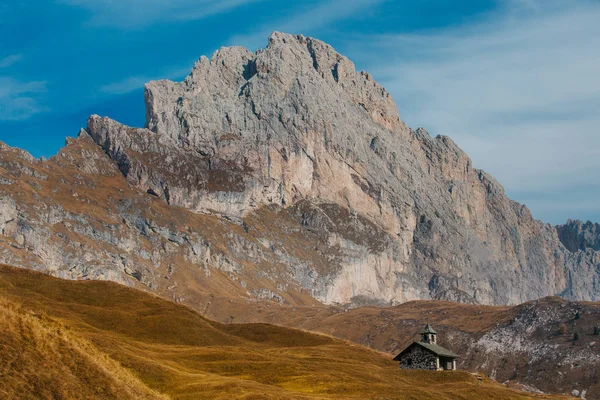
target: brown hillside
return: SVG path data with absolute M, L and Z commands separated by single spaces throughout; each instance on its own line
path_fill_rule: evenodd
M 167 398 L 149 389 L 129 371 L 85 340 L 70 331 L 66 326 L 44 315 L 22 307 L 1 296 L 0 301 L 0 372 L 0 397 L 4 399 L 85 399 L 89 398 L 108 399 L 114 398 L 127 399 L 158 399 Z
M 586 399 L 600 399 L 600 336 L 594 336 L 594 327 L 600 327 L 600 303 L 568 301 L 557 297 L 550 297 L 512 307 L 472 305 L 439 301 L 415 301 L 392 307 L 364 307 L 353 309 L 338 307 L 291 307 L 268 303 L 250 304 L 215 298 L 205 309 L 205 315 L 216 320 L 243 323 L 259 321 L 325 333 L 395 355 L 417 337 L 416 333 L 427 323 L 431 323 L 440 334 L 439 343 L 459 353 L 458 368 L 485 373 L 499 382 L 520 386 L 525 385 L 549 393 L 570 393 L 574 390 L 586 391 Z M 579 340 L 573 340 L 576 332 Z
M 480 387 L 470 374 L 465 372 L 432 373 L 400 371 L 387 355 L 332 338 L 265 324 L 225 325 L 207 320 L 190 309 L 145 293 L 109 282 L 67 281 L 28 271 L 2 266 L 0 270 L 0 310 L 3 319 L 0 352 L 0 392 L 12 398 L 159 398 L 158 392 L 174 399 L 222 398 L 279 399 L 371 398 L 376 399 L 524 399 L 533 397 L 486 380 Z

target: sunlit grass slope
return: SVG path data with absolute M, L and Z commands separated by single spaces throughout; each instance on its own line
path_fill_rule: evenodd
M 0 266 L 0 398 L 72 398 L 91 399 L 95 398 L 252 399 L 507 399 L 531 398 L 524 394 L 487 381 L 478 386 L 476 379 L 466 372 L 402 372 L 388 355 L 324 336 L 265 324 L 225 325 L 209 321 L 187 308 L 146 293 L 108 282 L 88 281 L 65 281 L 29 271 Z

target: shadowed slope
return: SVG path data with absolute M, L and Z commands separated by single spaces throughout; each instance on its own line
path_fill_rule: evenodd
M 3 325 L 0 365 L 4 374 L 0 388 L 5 393 L 21 393 L 23 398 L 49 398 L 57 394 L 65 398 L 157 398 L 152 389 L 174 398 L 210 398 L 299 399 L 320 398 L 437 399 L 446 398 L 461 399 L 480 398 L 499 399 L 530 398 L 524 394 L 487 381 L 478 387 L 475 379 L 467 372 L 441 373 L 400 371 L 387 355 L 324 336 L 264 324 L 224 325 L 207 320 L 187 308 L 139 291 L 108 282 L 65 281 L 28 271 L 0 266 L 0 309 L 10 327 Z M 13 349 L 22 354 L 16 366 Z

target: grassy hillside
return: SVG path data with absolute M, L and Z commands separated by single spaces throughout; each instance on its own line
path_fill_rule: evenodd
M 252 303 L 214 297 L 208 307 L 201 307 L 207 317 L 222 322 L 250 323 L 261 322 L 314 331 L 354 342 L 393 355 L 397 354 L 412 341 L 419 338 L 418 333 L 427 322 L 438 331 L 440 344 L 460 354 L 457 365 L 461 369 L 481 372 L 494 377 L 496 381 L 519 387 L 527 386 L 548 393 L 570 393 L 574 390 L 585 391 L 588 399 L 600 399 L 600 341 L 593 329 L 600 326 L 600 303 L 570 301 L 556 297 L 549 297 L 514 306 L 494 306 L 472 305 L 440 301 L 413 301 L 390 307 L 363 307 L 351 309 L 333 306 L 296 307 L 265 302 Z M 573 340 L 577 332 L 578 340 Z
M 65 281 L 29 271 L 0 266 L 0 383 L 0 397 L 15 398 L 106 399 L 110 398 L 247 399 L 515 399 L 532 397 L 486 380 L 481 385 L 467 372 L 443 372 L 401 371 L 388 355 L 324 336 L 265 324 L 225 325 L 207 320 L 192 310 L 149 294 L 109 282 L 87 281 Z
M 87 398 L 156 399 L 167 398 L 150 390 L 129 371 L 99 351 L 87 341 L 74 334 L 63 325 L 45 316 L 19 306 L 15 303 L 0 297 L 0 379 L 0 397 L 5 399 L 28 398 L 54 398 Z

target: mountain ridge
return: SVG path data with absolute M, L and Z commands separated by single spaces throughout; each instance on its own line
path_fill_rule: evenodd
M 211 59 L 202 56 L 184 82 L 157 81 L 146 84 L 147 128 L 131 128 L 105 117 L 91 116 L 85 129 L 53 158 L 42 163 L 3 146 L 0 173 L 8 184 L 0 185 L 3 250 L 0 261 L 50 271 L 61 277 L 107 279 L 138 285 L 184 302 L 202 303 L 206 297 L 229 292 L 235 298 L 266 299 L 289 304 L 397 304 L 414 299 L 437 299 L 486 304 L 512 304 L 556 294 L 572 299 L 598 300 L 600 255 L 594 249 L 571 251 L 565 248 L 555 227 L 535 221 L 526 207 L 507 198 L 501 185 L 490 175 L 473 167 L 470 158 L 447 136 L 432 137 L 423 129 L 411 130 L 401 120 L 391 97 L 368 73 L 355 71 L 352 62 L 328 45 L 315 39 L 275 32 L 266 49 L 253 53 L 240 47 L 219 49 Z

